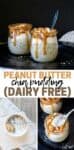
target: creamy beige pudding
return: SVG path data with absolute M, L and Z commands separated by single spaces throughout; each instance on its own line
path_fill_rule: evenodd
M 42 62 L 53 61 L 57 56 L 58 52 L 58 48 L 57 35 L 57 31 L 55 29 L 51 29 L 47 27 L 43 28 L 45 27 L 42 27 L 38 28 L 34 28 L 31 33 L 32 33 L 31 48 L 31 52 L 32 58 L 36 61 Z
M 9 31 L 8 44 L 9 49 L 11 53 L 18 55 L 27 54 L 30 52 L 30 49 L 31 35 L 30 33 L 32 26 L 33 25 L 24 23 L 20 23 L 18 24 L 13 24 L 8 26 Z
M 55 112 L 58 112 L 61 108 L 62 104 L 62 100 L 59 98 L 40 98 L 40 105 L 42 110 L 46 113 L 51 114 Z
M 24 135 L 26 133 L 27 129 L 27 124 L 25 118 L 21 115 L 15 114 L 10 116 L 6 119 L 5 123 L 5 127 L 6 131 L 8 134 L 9 135 L 14 137 L 18 137 Z
M 50 115 L 49 115 L 45 118 L 44 125 L 45 129 L 45 133 L 49 140 L 51 140 L 53 142 L 62 142 L 63 141 L 68 137 L 69 133 L 69 121 L 67 120 L 63 125 L 58 127 L 54 127 L 52 124 L 54 118 L 58 115 L 59 115 L 59 113 L 55 113 Z

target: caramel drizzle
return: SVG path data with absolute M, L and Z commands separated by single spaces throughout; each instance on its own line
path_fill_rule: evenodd
M 59 98 L 40 98 L 40 102 L 45 105 L 51 105 L 55 103 L 58 103 L 62 100 Z
M 36 46 L 35 53 L 35 57 L 38 58 L 38 38 L 36 41 Z
M 47 53 L 46 47 L 47 45 L 47 38 L 44 38 L 43 43 L 43 55 L 46 55 Z
M 53 37 L 57 35 L 57 31 L 54 29 L 49 30 L 51 31 L 47 30 L 49 28 L 45 28 L 41 27 L 39 28 L 34 28 L 31 32 L 32 36 L 37 39 L 38 38 L 42 40 L 43 42 L 43 46 L 42 53 L 43 55 L 47 55 L 47 38 L 49 37 Z M 36 51 L 35 53 L 37 54 L 35 55 L 37 59 L 38 57 L 38 52 Z M 36 45 L 37 48 L 36 49 L 39 47 L 37 46 Z
M 21 34 L 24 33 L 27 35 L 26 37 L 27 47 L 29 47 L 30 43 L 30 39 L 29 41 L 28 37 L 27 32 L 31 30 L 32 26 L 31 24 L 13 24 L 8 26 L 9 30 L 9 35 L 12 39 L 13 37 L 13 43 L 15 47 L 16 45 L 16 36 Z
M 54 98 L 47 98 L 49 99 L 43 98 L 41 98 L 40 101 L 42 105 L 51 105 L 52 110 L 52 114 L 54 111 L 54 104 L 56 104 L 60 102 L 60 100 L 61 99 L 57 98 L 52 99 Z

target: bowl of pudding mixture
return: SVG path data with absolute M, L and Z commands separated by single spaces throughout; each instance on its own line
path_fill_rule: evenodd
M 28 125 L 24 116 L 20 114 L 16 113 L 17 114 L 8 115 L 10 116 L 6 117 L 4 125 L 5 131 L 8 135 L 8 136 L 15 137 L 15 138 L 20 137 L 24 135 L 25 135 L 28 130 Z
M 56 29 L 51 29 L 47 27 L 40 27 L 38 28 L 34 28 L 31 32 L 32 36 L 30 49 L 32 58 L 36 61 L 39 62 L 46 62 L 55 60 L 58 54 L 58 46 L 57 37 L 57 33 Z
M 30 33 L 32 26 L 33 25 L 26 23 L 19 23 L 17 24 L 12 24 L 8 26 L 9 32 L 8 41 L 8 45 L 9 51 L 13 54 L 17 55 L 21 55 L 28 54 L 30 52 L 30 48 L 31 36 L 31 31 Z

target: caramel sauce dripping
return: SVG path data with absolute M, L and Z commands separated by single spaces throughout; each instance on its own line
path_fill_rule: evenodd
M 47 53 L 46 47 L 47 45 L 47 38 L 45 37 L 43 41 L 43 55 L 46 55 Z
M 43 105 L 51 105 L 52 111 L 53 113 L 54 111 L 54 104 L 58 103 L 59 101 L 60 103 L 60 98 L 51 98 L 45 99 L 47 98 L 41 98 L 40 101 L 42 104 Z
M 43 42 L 43 47 L 42 51 L 43 55 L 47 55 L 47 48 L 46 50 L 47 46 L 47 38 L 49 37 L 53 37 L 57 35 L 57 31 L 54 29 L 49 30 L 49 28 L 47 27 L 43 28 L 45 27 L 40 27 L 38 28 L 34 28 L 31 32 L 32 36 L 37 39 L 38 38 L 42 40 Z M 38 58 L 38 54 L 37 49 L 35 53 L 36 53 L 35 57 L 36 55 L 36 58 Z M 36 49 L 39 47 L 35 46 L 38 47 Z
M 38 58 L 38 37 L 36 40 L 36 46 L 35 53 L 35 57 Z
M 25 31 L 26 37 L 27 49 L 30 49 L 31 41 L 28 36 L 30 36 L 28 34 L 30 33 L 26 32 Z
M 45 105 L 45 104 L 48 105 L 52 105 L 53 103 L 57 103 L 61 101 L 61 99 L 59 98 L 40 98 L 40 102 Z
M 16 45 L 16 32 L 13 32 L 13 43 L 15 47 Z
M 27 32 L 29 31 L 29 33 L 32 27 L 32 25 L 31 24 L 23 23 L 25 24 L 21 23 L 22 24 L 19 23 L 17 24 L 13 24 L 8 26 L 9 30 L 9 34 L 12 39 L 13 37 L 13 43 L 15 47 L 16 45 L 16 36 L 21 34 L 24 33 L 27 35 L 26 37 L 28 46 L 29 48 L 29 44 L 30 45 Z

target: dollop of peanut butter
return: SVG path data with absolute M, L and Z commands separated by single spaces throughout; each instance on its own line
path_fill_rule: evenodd
M 51 29 L 47 27 L 41 27 L 37 28 L 34 28 L 31 32 L 31 33 L 34 38 L 38 38 L 43 39 L 49 37 L 53 37 L 57 35 L 57 33 L 56 29 Z
M 24 23 L 19 23 L 15 24 L 12 24 L 8 26 L 9 32 L 9 36 L 13 36 L 12 35 L 14 32 L 17 36 L 18 35 L 22 33 L 26 33 L 29 32 L 32 28 L 32 24 Z

